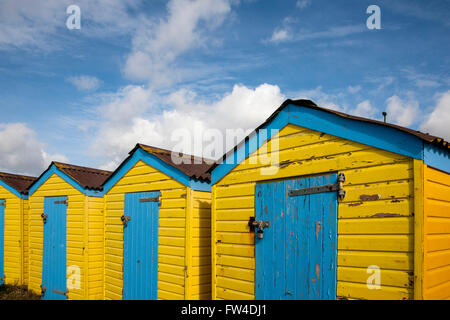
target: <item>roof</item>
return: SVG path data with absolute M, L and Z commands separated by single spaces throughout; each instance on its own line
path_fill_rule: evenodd
M 0 172 L 0 180 L 1 180 L 8 185 L 13 188 L 20 193 L 24 194 L 28 193 L 27 189 L 33 182 L 37 180 L 37 178 L 35 177 L 19 175 L 7 173 Z
M 418 138 L 424 141 L 432 144 L 444 150 L 450 151 L 450 144 L 442 138 L 408 128 L 386 122 L 350 115 L 345 113 L 317 106 L 313 101 L 301 99 L 299 100 L 294 100 L 288 99 L 265 121 L 246 137 L 236 146 L 225 154 L 222 158 L 224 160 L 248 140 L 250 136 L 254 135 L 257 131 L 263 128 L 288 106 L 292 105 L 304 107 L 321 111 L 337 115 L 341 117 L 362 122 L 370 123 L 386 127 L 390 127 Z M 218 161 L 209 169 L 209 173 L 218 166 L 220 161 Z
M 137 149 L 141 148 L 148 153 L 153 155 L 169 165 L 174 167 L 178 169 L 190 177 L 199 180 L 210 182 L 211 178 L 209 171 L 210 167 L 216 162 L 214 160 L 203 158 L 159 148 L 142 144 L 137 144 L 133 150 L 128 154 L 132 155 Z
M 102 191 L 102 186 L 104 182 L 108 179 L 112 172 L 108 171 L 85 167 L 68 164 L 57 162 L 52 162 L 48 169 L 43 172 L 36 181 L 31 184 L 28 188 L 29 190 L 34 184 L 34 183 L 41 179 L 47 171 L 51 169 L 53 165 L 58 169 L 62 171 L 81 185 L 85 189 L 98 191 Z

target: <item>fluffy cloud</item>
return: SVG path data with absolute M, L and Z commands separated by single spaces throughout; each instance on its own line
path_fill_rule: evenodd
M 171 0 L 167 5 L 168 17 L 155 23 L 145 19 L 133 39 L 133 49 L 127 59 L 124 69 L 125 75 L 131 79 L 145 81 L 158 85 L 167 85 L 176 80 L 177 76 L 174 66 L 177 57 L 189 50 L 203 44 L 205 40 L 204 32 L 215 28 L 222 24 L 224 19 L 231 12 L 231 5 L 230 0 Z
M 357 105 L 355 109 L 350 109 L 349 113 L 356 116 L 368 118 L 374 118 L 375 114 L 376 114 L 377 110 L 376 108 L 372 106 L 369 100 L 365 100 Z
M 112 169 L 123 160 L 127 152 L 138 142 L 151 145 L 202 155 L 202 149 L 195 148 L 193 139 L 201 139 L 209 131 L 219 132 L 224 138 L 226 129 L 241 129 L 237 140 L 244 138 L 246 132 L 255 128 L 271 114 L 285 99 L 278 86 L 263 84 L 253 89 L 242 85 L 235 85 L 232 91 L 213 101 L 206 101 L 198 97 L 195 92 L 183 89 L 166 96 L 160 96 L 143 87 L 137 86 L 130 86 L 111 96 L 109 102 L 99 107 L 98 112 L 101 117 L 92 147 L 92 151 L 99 155 L 103 160 L 103 168 Z M 219 158 L 229 146 L 227 141 L 222 141 L 223 149 L 216 152 L 214 157 Z M 180 136 L 187 137 L 190 144 L 184 144 L 180 150 Z M 166 106 L 164 110 L 156 110 L 161 104 Z
M 288 30 L 284 29 L 275 29 L 271 37 L 268 41 L 268 42 L 272 42 L 277 43 L 289 40 L 291 37 L 291 36 Z
M 403 100 L 395 95 L 386 100 L 387 106 L 386 110 L 387 114 L 387 121 L 393 123 L 403 126 L 407 127 L 412 125 L 415 121 L 419 111 L 419 105 L 417 101 L 411 99 L 408 101 Z
M 97 78 L 92 76 L 82 75 L 81 76 L 73 77 L 68 78 L 67 81 L 68 81 L 74 85 L 78 90 L 83 91 L 89 91 L 98 89 L 101 83 L 101 81 Z
M 433 111 L 425 121 L 425 122 L 421 124 L 420 129 L 425 132 L 428 132 L 432 134 L 443 138 L 448 141 L 450 141 L 450 125 L 449 127 L 450 119 L 450 90 L 440 96 L 435 107 Z
M 13 173 L 35 175 L 39 175 L 53 160 L 67 162 L 67 158 L 61 155 L 51 155 L 44 151 L 44 144 L 38 140 L 34 131 L 22 123 L 11 123 L 7 124 L 0 124 L 0 170 Z

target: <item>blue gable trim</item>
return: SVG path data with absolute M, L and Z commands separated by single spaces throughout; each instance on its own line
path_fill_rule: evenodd
M 212 171 L 211 184 L 215 184 L 263 144 L 272 137 L 272 130 L 276 129 L 280 130 L 287 125 L 291 124 L 314 130 L 381 149 L 413 158 L 423 160 L 423 141 L 417 137 L 394 128 L 373 123 L 365 122 L 347 118 L 334 114 L 306 107 L 289 105 L 283 109 L 270 121 L 260 128 L 257 133 L 253 133 L 246 142 L 240 145 L 219 165 Z M 268 138 L 260 138 L 260 129 L 266 129 Z
M 170 177 L 187 186 L 194 190 L 201 191 L 211 191 L 211 185 L 208 183 L 199 181 L 192 179 L 187 175 L 179 170 L 168 164 L 163 161 L 157 157 L 139 148 L 135 151 L 131 157 L 127 159 L 125 163 L 123 163 L 119 170 L 115 172 L 113 176 L 105 183 L 103 193 L 105 194 L 128 172 L 138 161 L 142 161 L 148 165 L 162 172 Z
M 78 182 L 56 167 L 53 163 L 52 166 L 40 177 L 38 181 L 35 182 L 29 190 L 29 197 L 43 184 L 54 174 L 58 175 L 61 178 L 66 182 L 82 193 L 88 196 L 97 197 L 102 197 L 104 192 L 86 189 L 81 186 Z
M 424 143 L 424 163 L 437 169 L 450 173 L 450 152 L 437 147 L 429 143 Z
M 27 200 L 28 198 L 28 196 L 21 193 L 1 180 L 0 181 L 0 186 L 1 186 L 13 194 L 17 197 L 21 199 Z

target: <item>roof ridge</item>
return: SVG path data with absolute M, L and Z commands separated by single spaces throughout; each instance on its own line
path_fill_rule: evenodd
M 112 171 L 105 170 L 82 166 L 71 164 L 53 161 L 53 162 L 56 166 L 60 165 L 62 166 L 66 166 L 67 168 L 68 169 L 80 171 L 90 171 L 94 174 L 97 174 L 108 175 L 112 173 Z
M 158 147 L 156 147 L 140 143 L 138 143 L 137 146 L 142 147 L 154 149 L 167 153 L 178 153 L 182 155 L 181 157 L 184 156 L 193 158 L 200 159 L 204 160 L 205 163 L 209 161 L 213 162 L 215 163 L 216 161 L 212 159 L 201 156 L 202 157 L 194 155 L 181 152 L 172 150 L 165 149 Z

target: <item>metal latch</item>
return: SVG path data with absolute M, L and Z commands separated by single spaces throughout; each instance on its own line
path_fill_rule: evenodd
M 4 202 L 0 202 L 0 206 L 6 206 L 6 203 Z
M 46 291 L 46 286 L 45 288 L 42 284 L 40 285 L 41 291 L 41 297 L 43 297 L 44 296 Z
M 44 213 L 43 214 L 42 212 L 41 217 L 43 220 L 44 225 L 47 221 L 48 215 Z
M 124 214 L 121 218 L 121 220 L 124 226 L 127 227 L 128 223 L 131 219 L 131 217 L 129 216 L 124 216 Z
M 343 188 L 343 182 L 345 182 L 345 174 L 341 172 L 338 176 L 338 180 L 336 184 L 331 184 L 314 187 L 305 188 L 297 189 L 290 190 L 288 194 L 291 197 L 305 195 L 322 193 L 327 192 L 332 192 L 337 191 L 339 200 L 341 200 L 341 201 L 345 198 L 346 192 Z
M 62 200 L 60 201 L 54 201 L 54 204 L 63 204 L 67 205 L 68 204 L 67 200 Z
M 250 218 L 249 226 L 252 228 L 256 228 L 258 229 L 257 234 L 257 238 L 259 239 L 263 239 L 263 237 L 264 229 L 270 227 L 270 221 L 260 221 L 254 220 L 254 216 Z
M 68 291 L 65 292 L 57 290 L 55 290 L 55 289 L 51 291 L 54 293 L 55 293 L 63 295 L 67 298 L 68 298 Z

